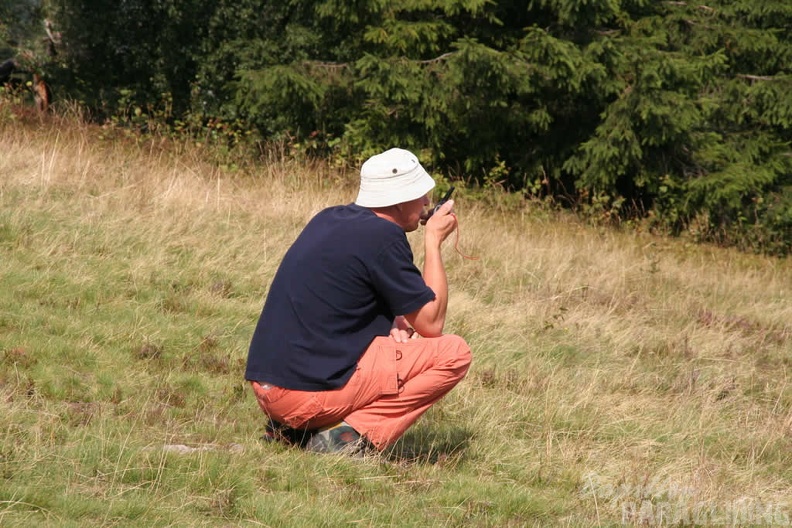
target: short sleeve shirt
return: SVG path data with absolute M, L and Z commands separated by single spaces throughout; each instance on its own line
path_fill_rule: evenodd
M 405 233 L 397 224 L 377 216 L 369 209 L 352 204 L 327 208 L 313 218 L 286 253 L 271 284 L 249 348 L 245 378 L 295 390 L 316 391 L 329 390 L 343 386 L 354 373 L 358 360 L 375 337 L 388 335 L 395 316 L 411 313 L 435 298 L 435 294 L 427 285 L 413 261 L 413 255 Z

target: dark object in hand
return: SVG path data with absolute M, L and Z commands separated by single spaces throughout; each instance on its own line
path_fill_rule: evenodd
M 454 186 L 451 186 L 440 201 L 431 209 L 426 217 L 421 220 L 424 225 L 428 220 L 443 204 L 449 200 L 455 188 Z

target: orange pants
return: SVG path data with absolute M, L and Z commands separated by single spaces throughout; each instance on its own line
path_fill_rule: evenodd
M 310 392 L 286 389 L 255 381 L 250 382 L 261 409 L 272 419 L 294 429 L 316 429 L 344 420 L 380 450 L 396 442 L 417 419 L 465 377 L 471 362 L 470 348 L 461 337 L 449 334 L 440 337 L 411 339 L 406 343 L 398 343 L 389 336 L 376 337 L 359 361 L 356 371 L 344 387 L 334 390 Z

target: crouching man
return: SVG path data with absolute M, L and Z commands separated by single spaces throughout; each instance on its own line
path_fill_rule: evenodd
M 373 449 L 381 451 L 394 443 L 425 412 L 463 379 L 471 362 L 470 348 L 460 336 L 443 334 L 448 301 L 448 285 L 440 247 L 457 226 L 451 199 L 427 220 L 429 200 L 434 181 L 411 152 L 395 148 L 369 158 L 361 167 L 359 193 L 354 203 L 330 207 L 315 215 L 286 253 L 271 284 L 250 345 L 245 376 L 250 383 L 261 408 L 271 421 L 268 434 L 295 440 L 295 433 L 306 441 L 300 443 L 310 451 L 356 454 Z M 416 230 L 424 222 L 425 261 L 422 273 L 415 265 L 406 233 Z

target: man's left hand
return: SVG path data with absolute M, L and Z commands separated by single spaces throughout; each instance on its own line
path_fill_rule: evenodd
M 390 336 L 398 343 L 405 343 L 412 339 L 419 337 L 419 336 L 406 320 L 403 316 L 397 316 L 394 321 L 393 325 L 390 332 Z

